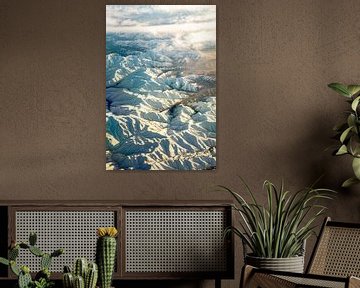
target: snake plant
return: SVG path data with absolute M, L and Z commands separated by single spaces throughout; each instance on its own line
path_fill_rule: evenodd
M 345 122 L 340 124 L 334 127 L 334 131 L 337 133 L 336 138 L 338 138 L 340 143 L 336 150 L 334 151 L 334 155 L 338 156 L 347 154 L 353 156 L 352 162 L 352 166 L 354 174 L 354 177 L 352 177 L 343 182 L 342 186 L 345 187 L 360 183 L 360 109 L 359 105 L 360 99 L 360 85 L 346 85 L 339 83 L 332 83 L 327 86 L 332 89 L 342 96 L 346 97 L 346 101 L 350 104 L 350 108 L 347 113 L 347 118 Z
M 261 205 L 256 199 L 254 194 L 246 183 L 242 180 L 246 191 L 252 201 L 246 201 L 245 198 L 238 193 L 224 186 L 220 186 L 220 188 L 230 193 L 234 198 L 236 203 L 232 206 L 240 215 L 239 227 L 232 226 L 225 229 L 225 234 L 232 232 L 243 240 L 243 243 L 249 247 L 252 252 L 252 256 L 258 257 L 275 258 L 286 258 L 301 255 L 304 243 L 314 232 L 316 226 L 316 219 L 323 214 L 326 209 L 324 205 L 319 205 L 318 200 L 327 199 L 331 199 L 334 191 L 327 189 L 323 189 L 305 188 L 294 193 L 285 190 L 282 182 L 280 189 L 268 180 L 264 181 L 264 186 L 267 196 L 267 201 L 266 205 Z

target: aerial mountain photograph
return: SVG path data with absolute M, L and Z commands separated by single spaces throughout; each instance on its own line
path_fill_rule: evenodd
M 106 5 L 106 170 L 216 170 L 216 5 Z

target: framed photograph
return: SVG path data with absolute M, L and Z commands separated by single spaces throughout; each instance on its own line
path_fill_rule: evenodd
M 106 5 L 106 170 L 216 170 L 216 5 Z

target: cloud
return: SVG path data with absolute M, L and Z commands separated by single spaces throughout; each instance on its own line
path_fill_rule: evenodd
M 159 33 L 176 34 L 180 32 L 184 33 L 189 32 L 197 31 L 212 30 L 215 38 L 216 22 L 216 5 L 106 5 L 106 28 L 107 32 L 136 33 L 142 32 L 151 33 Z

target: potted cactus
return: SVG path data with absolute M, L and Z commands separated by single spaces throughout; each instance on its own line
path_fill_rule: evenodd
M 54 257 L 57 257 L 63 254 L 63 249 L 58 249 L 51 253 L 47 253 L 43 252 L 40 248 L 36 246 L 37 238 L 36 233 L 30 233 L 29 239 L 29 243 L 19 242 L 21 243 L 12 242 L 8 252 L 8 259 L 0 257 L 0 263 L 5 265 L 10 266 L 11 271 L 18 277 L 18 288 L 48 288 L 53 286 L 54 284 L 50 279 L 50 266 Z M 40 261 L 41 270 L 36 274 L 33 280 L 31 276 L 29 267 L 25 265 L 19 266 L 16 262 L 20 249 L 24 249 L 27 250 L 34 255 L 42 259 Z
M 118 233 L 117 229 L 114 227 L 102 227 L 97 229 L 97 237 L 98 235 L 96 250 L 96 259 L 99 270 L 99 288 L 111 288 L 112 277 L 114 270 L 116 255 L 116 248 L 117 244 L 116 237 Z
M 83 258 L 78 258 L 75 262 L 73 271 L 72 273 L 70 267 L 66 266 L 64 267 L 63 280 L 63 288 L 95 288 L 97 283 L 98 275 L 98 269 L 97 264 L 92 262 L 88 263 L 87 259 Z

